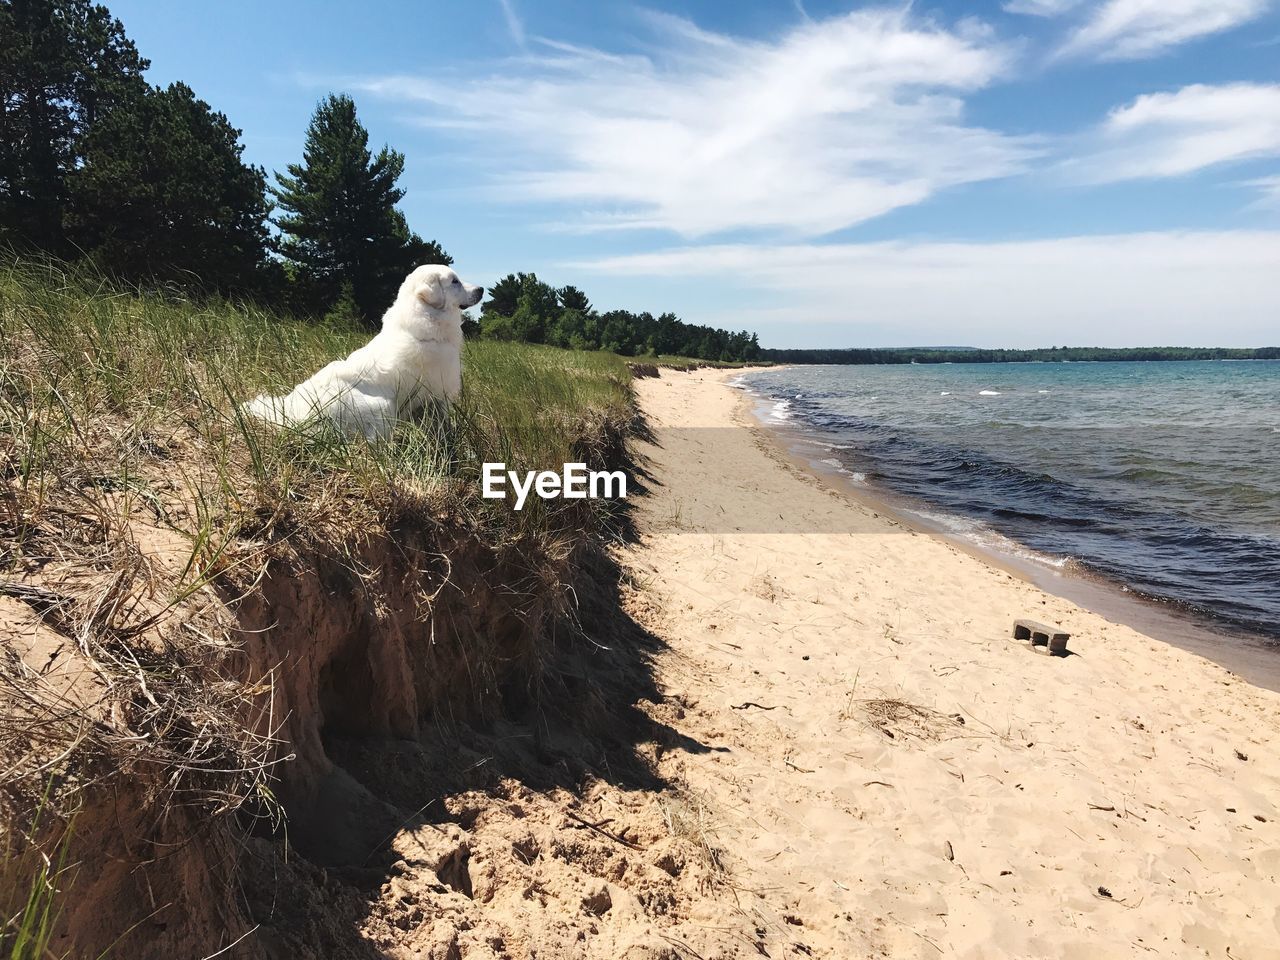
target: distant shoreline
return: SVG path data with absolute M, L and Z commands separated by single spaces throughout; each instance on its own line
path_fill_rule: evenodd
M 1175 362 L 1217 362 L 1280 361 L 1280 347 L 1240 348 L 1187 348 L 1165 347 L 1111 348 L 1083 347 L 1040 348 L 1026 350 L 959 347 L 923 347 L 915 348 L 771 349 L 763 350 L 760 359 L 768 362 L 805 365 L 854 365 L 1056 363 Z

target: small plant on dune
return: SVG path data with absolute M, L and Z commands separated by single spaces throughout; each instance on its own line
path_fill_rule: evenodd
M 856 702 L 866 724 L 894 740 L 899 737 L 914 736 L 923 740 L 936 740 L 946 738 L 948 734 L 954 734 L 957 725 L 963 725 L 963 719 L 955 715 L 950 715 L 897 698 L 875 698 Z
M 0 929 L 0 955 L 7 960 L 49 960 L 57 956 L 51 949 L 55 926 L 61 906 L 61 900 L 74 878 L 68 859 L 73 830 L 73 820 L 63 825 L 51 856 L 41 849 L 38 835 L 45 827 L 50 784 L 46 784 L 46 790 L 34 812 L 27 832 L 7 830 L 0 848 L 0 876 L 8 880 L 4 885 L 20 895 L 19 902 L 0 901 L 0 909 L 4 910 L 3 925 Z
M 361 323 L 361 313 L 355 299 L 354 288 L 350 282 L 346 282 L 341 287 L 339 297 L 326 313 L 323 319 L 323 325 L 335 330 L 353 329 Z
M 686 788 L 660 797 L 657 801 L 669 834 L 673 837 L 690 842 L 698 851 L 700 858 L 708 869 L 710 883 L 716 883 L 724 879 L 727 873 L 724 850 L 717 844 L 715 837 L 715 822 L 709 805 L 706 800 L 695 792 Z
M 7 960 L 47 960 L 55 956 L 50 949 L 57 913 L 58 890 L 56 884 L 62 872 L 62 857 L 56 861 L 40 858 L 36 869 L 32 875 L 27 899 L 18 912 L 7 919 L 8 928 L 0 937 L 0 946 Z

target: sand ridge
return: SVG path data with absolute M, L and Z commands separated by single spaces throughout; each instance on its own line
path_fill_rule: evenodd
M 721 847 L 736 910 L 753 916 L 769 941 L 813 957 L 1070 957 L 1169 956 L 1280 957 L 1280 782 L 1275 754 L 1280 695 L 1251 686 L 1217 665 L 1084 611 L 928 535 L 912 531 L 834 492 L 784 459 L 752 423 L 741 394 L 724 385 L 732 373 L 703 371 L 639 380 L 635 387 L 659 444 L 641 449 L 657 482 L 637 504 L 643 538 L 620 556 L 633 581 L 635 614 L 671 646 L 658 665 L 668 699 L 681 705 L 679 730 L 714 749 L 696 754 L 670 749 L 659 759 L 661 772 L 704 800 L 713 841 Z M 1013 618 L 1029 616 L 1067 629 L 1078 657 L 1039 657 L 1008 638 Z M 779 533 L 760 524 L 777 513 Z

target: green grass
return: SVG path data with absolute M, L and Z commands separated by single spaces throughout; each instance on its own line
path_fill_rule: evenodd
M 117 292 L 101 280 L 56 267 L 10 263 L 0 268 L 0 463 L 27 509 L 18 511 L 28 523 L 48 491 L 71 484 L 105 487 L 169 508 L 175 499 L 191 505 L 184 520 L 170 510 L 171 525 L 192 539 L 194 567 L 217 556 L 227 537 L 291 513 L 336 536 L 344 528 L 395 518 L 407 509 L 450 510 L 493 528 L 496 535 L 532 535 L 556 525 L 557 507 L 537 503 L 516 514 L 500 502 L 481 500 L 477 483 L 481 462 L 500 459 L 513 469 L 550 469 L 572 460 L 592 459 L 592 446 L 631 417 L 630 376 L 623 360 L 611 354 L 574 352 L 497 342 L 467 343 L 464 359 L 464 396 L 448 417 L 428 416 L 401 426 L 389 441 L 371 443 L 326 430 L 278 431 L 243 417 L 236 405 L 262 391 L 281 392 L 369 338 L 368 332 L 298 322 L 249 305 Z

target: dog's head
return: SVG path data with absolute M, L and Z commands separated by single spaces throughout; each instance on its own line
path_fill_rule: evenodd
M 425 265 L 415 269 L 405 281 L 401 289 L 401 296 L 409 295 L 431 310 L 444 311 L 455 309 L 459 310 L 477 304 L 484 295 L 484 287 L 464 283 L 450 267 L 439 265 Z

